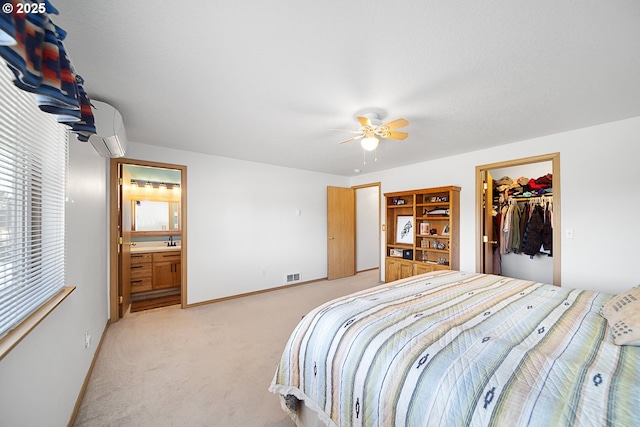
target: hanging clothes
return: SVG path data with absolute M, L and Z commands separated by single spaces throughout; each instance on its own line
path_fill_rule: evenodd
M 499 242 L 500 219 L 500 215 L 496 209 L 492 209 L 492 234 L 491 238 L 493 242 Z M 500 275 L 501 273 L 501 261 L 500 248 L 499 244 L 492 245 L 493 257 L 493 267 L 492 265 L 493 274 Z
M 512 218 L 513 208 L 514 204 L 510 204 L 503 207 L 503 226 L 501 230 L 501 254 L 511 253 L 512 237 Z
M 544 251 L 548 253 L 549 256 L 552 256 L 553 252 L 552 251 L 553 233 L 552 226 L 552 211 L 549 203 L 546 204 L 544 225 L 542 235 L 542 244 Z
M 526 239 L 526 230 L 530 215 L 530 204 L 526 203 L 523 208 L 521 215 L 520 222 L 520 245 L 519 252 L 523 252 Z
M 512 230 L 511 239 L 511 251 L 514 253 L 519 253 L 520 251 L 521 240 L 520 227 L 521 216 L 522 212 L 518 204 L 514 203 L 513 205 L 511 225 Z
M 508 253 L 507 249 L 506 234 L 504 231 L 505 227 L 509 228 L 507 224 L 508 218 L 508 206 L 504 205 L 500 211 L 501 225 L 499 235 L 499 242 L 500 254 L 504 254 Z
M 544 217 L 545 215 L 544 210 L 541 205 L 537 205 L 533 208 L 533 212 L 527 226 L 526 239 L 523 252 L 532 258 L 539 253 L 542 246 L 544 223 Z

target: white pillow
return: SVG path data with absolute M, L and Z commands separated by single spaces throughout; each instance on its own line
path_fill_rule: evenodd
M 640 346 L 640 286 L 637 286 L 612 298 L 601 308 L 601 315 L 606 318 L 613 337 L 614 343 L 618 345 L 629 345 Z

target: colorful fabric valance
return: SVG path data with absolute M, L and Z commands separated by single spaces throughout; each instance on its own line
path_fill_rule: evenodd
M 2 4 L 2 12 L 0 16 L 0 54 L 16 78 L 14 82 L 17 87 L 35 94 L 37 103 L 42 111 L 56 115 L 59 122 L 67 126 L 82 141 L 87 141 L 96 131 L 89 98 L 83 87 L 84 81 L 80 75 L 76 74 L 62 42 L 66 36 L 66 32 L 51 21 L 50 15 L 59 13 L 48 0 L 30 1 L 0 0 Z

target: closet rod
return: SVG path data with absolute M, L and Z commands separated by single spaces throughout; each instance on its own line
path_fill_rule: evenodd
M 527 197 L 511 197 L 513 196 L 508 197 L 508 200 L 521 201 L 529 201 L 538 199 L 549 198 L 553 198 L 553 194 L 546 194 L 544 195 L 535 196 Z

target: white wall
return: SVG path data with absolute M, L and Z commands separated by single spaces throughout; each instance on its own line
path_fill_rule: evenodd
M 67 425 L 107 320 L 107 207 L 105 195 L 106 181 L 106 162 L 96 154 L 91 145 L 78 142 L 71 136 L 70 148 L 69 199 L 66 211 L 67 233 L 67 284 L 77 286 L 76 290 L 64 301 L 0 362 L 0 426 L 60 426 Z M 84 349 L 84 329 L 88 329 L 93 338 L 91 348 Z
M 188 289 L 187 298 L 189 304 L 276 287 L 285 285 L 285 274 L 300 273 L 302 282 L 326 277 L 327 256 L 326 235 L 326 186 L 349 186 L 349 178 L 171 149 L 130 142 L 126 158 L 187 165 L 187 273 Z
M 640 212 L 638 150 L 640 139 L 640 116 L 625 120 L 529 140 L 380 172 L 362 175 L 352 178 L 351 185 L 380 181 L 383 193 L 387 192 L 450 185 L 461 186 L 461 228 L 460 257 L 462 270 L 475 271 L 475 226 L 475 166 L 555 152 L 561 152 L 561 218 L 562 224 L 561 259 L 562 287 L 589 289 L 618 293 L 640 283 L 640 273 L 637 267 L 640 251 L 636 239 L 640 234 L 640 221 L 636 218 Z M 563 231 L 570 228 L 574 231 L 574 239 L 566 239 Z M 409 141 L 408 144 L 419 144 L 421 141 Z M 384 211 L 381 216 L 384 221 Z

